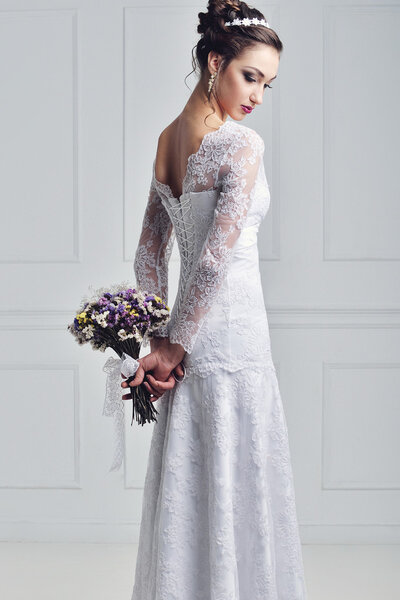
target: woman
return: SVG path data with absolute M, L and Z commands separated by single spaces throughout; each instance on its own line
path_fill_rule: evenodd
M 154 426 L 145 483 L 139 544 L 132 600 L 305 600 L 306 594 L 286 424 L 271 353 L 270 340 L 259 269 L 257 231 L 269 208 L 270 197 L 263 164 L 264 140 L 253 130 L 240 123 L 253 108 L 262 104 L 264 91 L 277 74 L 282 44 L 261 13 L 236 0 L 210 0 L 207 13 L 200 13 L 199 40 L 195 52 L 202 76 L 181 114 L 159 136 L 150 191 L 135 261 L 136 285 L 168 299 L 168 264 L 173 241 L 176 237 L 181 259 L 179 287 L 169 323 L 151 338 L 151 353 L 142 358 L 132 386 L 139 385 L 146 376 L 146 387 L 160 402 L 158 419 Z

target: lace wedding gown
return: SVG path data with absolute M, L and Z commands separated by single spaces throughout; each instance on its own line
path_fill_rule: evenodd
M 180 198 L 174 198 L 170 187 L 156 180 L 154 163 L 150 191 L 134 265 L 137 287 L 168 299 L 168 263 L 175 237 L 179 248 L 181 267 L 178 292 L 169 323 L 157 331 L 157 336 L 169 336 L 171 343 L 180 343 L 185 349 L 186 378 L 161 396 L 155 405 L 159 413 L 153 430 L 144 489 L 139 543 L 132 600 L 306 600 L 306 594 L 286 422 L 271 353 L 269 331 L 259 270 L 257 231 L 269 208 L 270 196 L 263 163 L 264 142 L 255 131 L 233 121 L 225 121 L 220 128 L 205 135 L 198 151 L 189 157 Z

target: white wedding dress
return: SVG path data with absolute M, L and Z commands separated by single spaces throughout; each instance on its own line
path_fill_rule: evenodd
M 270 196 L 263 163 L 264 142 L 255 131 L 233 121 L 225 121 L 220 128 L 205 135 L 198 151 L 189 157 L 180 198 L 174 198 L 170 187 L 156 180 L 154 164 L 149 197 L 134 263 L 137 287 L 168 299 L 168 263 L 175 237 L 181 258 L 179 287 L 169 323 L 156 333 L 185 348 L 186 378 L 160 397 L 155 406 L 159 412 L 153 431 L 144 490 L 139 543 L 132 600 L 306 600 L 306 593 L 286 423 L 271 352 L 269 331 L 259 270 L 257 231 L 269 208 Z

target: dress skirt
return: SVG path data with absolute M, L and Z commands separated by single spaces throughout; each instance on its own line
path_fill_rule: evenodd
M 306 592 L 293 484 L 287 426 L 274 367 L 270 364 L 233 371 L 218 369 L 207 378 L 192 373 L 161 397 L 155 405 L 159 413 L 153 429 L 143 496 L 141 523 L 132 600 L 306 600 Z

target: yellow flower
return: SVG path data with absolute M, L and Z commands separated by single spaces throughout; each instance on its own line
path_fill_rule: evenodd
M 87 315 L 85 311 L 77 315 L 77 319 L 80 324 L 82 323 L 80 322 L 86 323 L 87 319 Z

